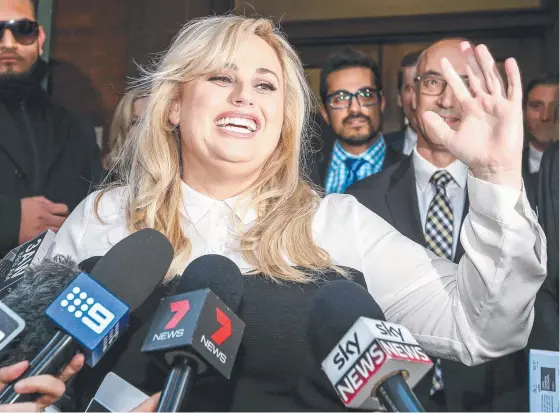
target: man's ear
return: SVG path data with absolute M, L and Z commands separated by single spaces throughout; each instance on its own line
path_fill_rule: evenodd
M 397 104 L 401 109 L 403 106 L 402 101 L 400 93 L 397 96 Z
M 324 105 L 322 103 L 320 106 L 320 110 L 321 116 L 325 123 L 330 125 L 329 119 L 328 117 L 328 113 Z
M 171 106 L 168 118 L 170 122 L 174 125 L 179 125 L 180 121 L 180 101 L 178 100 L 174 100 Z
M 381 97 L 380 107 L 382 114 L 384 111 L 386 106 L 386 102 L 385 97 L 383 94 Z
M 44 30 L 42 26 L 39 26 L 38 31 L 39 29 L 38 39 L 39 55 L 42 55 L 44 51 L 44 44 L 46 39 L 46 35 Z
M 412 93 L 412 97 L 411 104 L 413 110 L 416 111 L 417 111 L 417 107 L 418 105 L 417 101 L 418 95 L 416 88 L 414 88 L 414 93 Z

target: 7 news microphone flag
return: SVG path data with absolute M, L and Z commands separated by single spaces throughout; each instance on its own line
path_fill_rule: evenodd
M 186 269 L 179 281 L 177 292 L 186 292 L 162 299 L 142 348 L 143 352 L 162 353 L 171 369 L 163 388 L 157 410 L 170 412 L 181 411 L 197 375 L 204 372 L 208 365 L 225 377 L 230 378 L 242 337 L 245 325 L 236 314 L 243 297 L 243 278 L 238 267 L 228 258 L 217 255 L 206 255 L 193 260 Z

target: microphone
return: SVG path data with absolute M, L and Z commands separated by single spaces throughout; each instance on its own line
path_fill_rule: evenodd
M 114 373 L 110 372 L 105 377 L 99 388 L 84 412 L 126 412 L 130 411 L 142 403 L 150 397 Z
M 1 267 L 0 288 L 0 301 L 14 289 L 24 276 L 26 270 L 32 266 L 36 265 L 42 261 L 50 250 L 56 235 L 52 230 L 47 230 L 32 239 L 14 249 L 7 254 L 2 261 Z
M 5 304 L 0 301 L 0 350 L 2 349 L 18 336 L 25 327 L 25 321 Z
M 424 412 L 424 410 L 411 389 L 429 371 L 433 364 L 408 330 L 401 326 L 386 321 L 382 311 L 366 289 L 355 283 L 347 280 L 335 280 L 319 288 L 314 296 L 311 308 L 309 338 L 316 358 L 321 364 L 323 370 L 346 407 L 370 410 L 379 409 L 379 400 L 388 411 Z M 373 399 L 373 395 L 377 396 L 378 400 Z
M 94 367 L 102 356 L 107 352 L 126 327 L 130 310 L 134 310 L 144 302 L 164 276 L 171 262 L 173 255 L 173 248 L 167 239 L 158 231 L 151 229 L 143 229 L 125 238 L 118 243 L 96 264 L 91 273 L 91 277 L 82 272 L 72 281 L 46 310 L 45 314 L 59 330 L 50 341 L 31 362 L 29 368 L 22 377 L 51 373 L 59 368 L 68 358 L 69 349 L 75 350 L 79 346 L 84 353 L 86 362 L 90 367 Z M 21 398 L 10 385 L 0 395 L 0 402 L 13 403 Z M 116 292 L 117 297 L 111 293 Z
M 87 274 L 91 274 L 95 265 L 99 262 L 102 257 L 100 256 L 93 256 L 82 261 L 78 266 L 81 271 L 86 273 Z
M 4 298 L 3 303 L 9 307 L 24 320 L 26 327 L 24 331 L 4 349 L 0 353 L 0 366 L 4 367 L 25 360 L 30 360 L 37 355 L 40 349 L 48 343 L 56 332 L 55 328 L 46 320 L 44 313 L 47 308 L 73 279 L 81 272 L 73 261 L 67 257 L 59 255 L 50 259 L 46 259 L 39 265 L 28 268 L 14 290 Z
M 229 380 L 241 341 L 245 325 L 236 315 L 243 297 L 243 279 L 239 269 L 230 259 L 217 255 L 206 255 L 193 260 L 183 273 L 176 289 L 179 294 L 162 299 L 142 347 L 142 351 L 147 353 L 162 352 L 171 370 L 167 377 L 160 399 L 157 412 L 179 411 L 183 403 L 187 398 L 196 375 L 204 372 L 209 365 Z

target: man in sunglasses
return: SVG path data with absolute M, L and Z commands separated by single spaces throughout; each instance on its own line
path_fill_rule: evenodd
M 327 61 L 323 67 L 321 74 L 320 92 L 322 101 L 321 114 L 324 121 L 329 127 L 322 131 L 321 149 L 314 161 L 311 177 L 316 184 L 324 187 L 326 193 L 343 193 L 346 188 L 356 181 L 378 172 L 388 165 L 394 163 L 400 159 L 399 153 L 388 146 L 382 135 L 382 113 L 386 104 L 382 92 L 378 66 L 370 57 L 352 49 L 346 48 L 335 53 Z
M 48 229 L 57 231 L 73 208 L 88 194 L 91 183 L 99 180 L 101 176 L 100 156 L 93 128 L 80 119 L 53 103 L 41 86 L 49 70 L 48 64 L 40 58 L 45 40 L 45 33 L 36 20 L 35 7 L 32 0 L 0 0 L 0 211 L 0 257 L 4 256 L 8 251 Z
M 470 82 L 467 73 L 467 61 L 461 49 L 462 39 L 445 39 L 430 46 L 419 56 L 412 100 L 413 113 L 418 137 L 417 144 L 411 155 L 377 175 L 365 179 L 348 188 L 347 193 L 353 195 L 364 205 L 376 213 L 396 228 L 399 232 L 438 255 L 458 263 L 465 252 L 458 235 L 469 208 L 467 189 L 468 167 L 449 151 L 447 147 L 437 141 L 437 137 L 424 118 L 425 112 L 433 112 L 439 115 L 452 130 L 458 130 L 464 117 L 463 109 L 443 75 L 440 62 L 445 56 L 470 90 Z M 413 389 L 426 411 L 526 411 L 526 372 L 519 366 L 527 366 L 521 351 L 474 367 L 468 367 L 460 363 L 442 359 L 434 359 L 435 368 Z M 473 142 L 478 138 L 473 132 Z

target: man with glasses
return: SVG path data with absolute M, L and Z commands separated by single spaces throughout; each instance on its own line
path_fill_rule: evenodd
M 416 122 L 412 105 L 412 97 L 414 93 L 414 83 L 416 75 L 416 65 L 421 51 L 414 51 L 407 54 L 402 58 L 397 76 L 398 99 L 397 103 L 402 108 L 406 122 L 405 127 L 401 130 L 385 134 L 386 143 L 398 152 L 408 156 L 417 144 Z
M 445 39 L 434 44 L 424 51 L 419 58 L 412 99 L 412 107 L 415 112 L 418 138 L 417 145 L 411 155 L 379 174 L 358 182 L 348 189 L 347 193 L 354 195 L 360 202 L 383 218 L 404 235 L 429 249 L 435 254 L 458 263 L 464 252 L 459 236 L 461 227 L 469 208 L 467 189 L 467 166 L 459 160 L 443 145 L 436 142 L 432 131 L 424 118 L 425 112 L 435 112 L 454 130 L 458 130 L 463 118 L 461 107 L 441 72 L 440 60 L 446 57 L 470 89 L 466 58 L 459 47 L 465 39 Z M 442 359 L 434 359 L 435 368 L 413 389 L 427 411 L 526 411 L 526 371 L 517 371 L 518 367 L 526 365 L 520 352 L 478 366 L 468 367 L 460 363 Z M 473 145 L 476 141 L 476 131 L 473 131 Z
M 52 102 L 41 86 L 49 70 L 48 65 L 41 57 L 46 34 L 36 20 L 35 7 L 31 0 L 0 0 L 0 221 L 0 258 L 16 246 L 31 239 L 46 229 L 58 230 L 71 210 L 88 194 L 91 183 L 99 180 L 101 173 L 100 156 L 92 127 Z
M 320 92 L 322 101 L 321 116 L 330 127 L 330 131 L 323 131 L 322 147 L 315 160 L 312 177 L 316 184 L 324 187 L 326 193 L 343 193 L 346 188 L 356 181 L 381 171 L 386 166 L 396 162 L 401 157 L 398 153 L 387 146 L 381 132 L 382 126 L 382 115 L 385 105 L 385 101 L 382 92 L 378 66 L 368 56 L 348 48 L 339 51 L 330 57 L 323 67 L 321 74 Z M 329 132 L 334 132 L 334 139 L 329 136 Z

